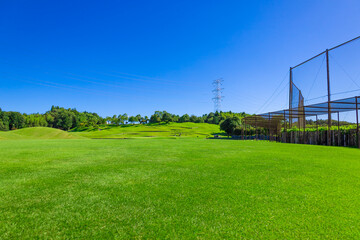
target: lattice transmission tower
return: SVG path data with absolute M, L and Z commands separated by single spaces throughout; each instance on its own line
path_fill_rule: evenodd
M 214 87 L 214 89 L 212 91 L 214 95 L 214 97 L 212 99 L 214 103 L 214 109 L 215 113 L 216 111 L 220 112 L 221 110 L 221 103 L 224 97 L 223 95 L 222 97 L 222 92 L 224 88 L 222 88 L 222 85 L 224 81 L 222 78 L 221 78 L 214 80 L 212 83 Z

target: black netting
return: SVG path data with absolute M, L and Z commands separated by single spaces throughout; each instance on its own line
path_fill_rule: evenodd
M 302 115 L 298 113 L 303 113 L 304 111 L 304 98 L 301 91 L 294 83 L 291 83 L 290 96 L 290 111 L 291 109 L 290 116 L 290 120 L 291 124 L 295 125 L 300 128 L 303 125 L 305 116 L 300 116 Z

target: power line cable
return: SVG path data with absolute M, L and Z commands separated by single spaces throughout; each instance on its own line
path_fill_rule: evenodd
M 269 107 L 270 104 L 274 102 L 275 98 L 276 100 L 277 98 L 284 90 L 285 89 L 289 86 L 289 83 L 287 83 L 276 96 L 276 97 L 271 100 L 266 106 L 264 109 L 267 109 L 265 108 Z
M 325 58 L 325 56 L 324 56 L 320 66 L 316 74 L 315 79 L 314 79 L 311 87 L 306 98 L 307 98 L 309 97 L 312 90 L 314 86 L 320 72 L 322 68 Z
M 287 72 L 283 79 L 275 90 L 270 97 L 255 113 L 259 113 L 259 111 L 263 109 L 263 108 L 270 100 L 275 94 L 277 91 L 281 86 L 287 77 L 289 73 L 290 72 Z
M 167 84 L 171 83 L 175 84 L 177 83 L 176 81 L 166 80 L 161 80 L 156 78 L 144 76 L 134 75 L 136 74 L 123 73 L 117 72 L 120 74 L 125 75 L 132 76 L 136 77 L 139 81 L 147 81 L 143 79 L 141 79 L 142 78 L 152 79 L 153 83 L 155 81 L 163 83 L 166 83 L 167 81 Z M 28 49 L 19 46 L 16 47 L 22 49 L 22 54 L 26 54 L 30 56 L 39 56 L 38 52 L 36 52 L 36 53 Z M 60 60 L 59 62 L 59 58 L 54 59 L 53 57 L 51 61 L 59 64 L 62 65 L 68 61 L 65 60 Z M 85 68 L 87 69 L 83 69 L 87 72 L 91 72 L 100 74 L 104 75 L 104 73 L 100 72 L 91 71 L 87 70 L 90 68 Z M 121 76 L 117 76 L 117 77 L 126 79 L 137 80 L 134 78 L 130 78 Z M 180 82 L 179 85 L 182 85 Z M 49 58 L 48 55 L 47 57 Z M 115 72 L 117 71 L 112 71 Z M 140 77 L 140 79 L 138 78 Z M 149 79 L 148 81 L 150 81 Z
M 335 93 L 330 95 L 337 95 L 349 93 L 354 92 L 360 91 L 360 89 L 354 89 L 356 90 L 352 90 L 341 92 Z
M 356 82 L 345 69 L 342 65 L 338 62 L 337 61 L 331 54 L 328 54 L 332 57 L 332 61 L 333 59 L 334 61 L 343 71 L 355 85 L 356 85 L 359 89 L 360 87 Z
M 78 76 L 75 78 L 60 74 L 55 74 L 57 73 L 52 72 L 53 75 L 56 75 L 61 77 L 83 82 L 102 85 L 107 86 L 120 88 L 132 90 L 142 90 L 147 89 L 145 90 L 150 91 L 156 93 L 163 93 L 160 91 L 154 91 L 150 89 L 143 87 L 145 86 L 139 87 L 128 87 L 123 85 L 115 84 L 112 82 L 96 78 L 85 76 L 80 75 L 66 72 L 62 72 L 73 76 Z M 16 65 L 18 64 L 6 63 L 2 62 L 3 64 L 7 64 L 15 66 L 24 68 L 24 66 Z M 93 81 L 86 80 L 81 78 L 93 79 L 91 80 Z M 41 72 L 48 75 L 50 74 L 47 72 Z
M 328 96 L 329 95 L 326 95 L 322 96 L 310 99 L 305 100 L 303 101 L 307 102 L 318 99 L 323 98 Z
M 52 73 L 52 74 L 60 76 L 69 78 L 69 77 L 65 75 L 69 75 L 76 76 L 77 78 L 73 78 L 73 80 L 77 80 L 87 82 L 84 80 L 78 78 L 84 78 L 95 80 L 90 83 L 98 84 L 97 81 L 103 82 L 99 84 L 101 84 L 110 82 L 102 79 L 87 76 L 76 74 L 70 72 L 66 72 L 60 71 L 56 69 L 47 67 L 48 70 L 53 70 Z M 145 82 L 154 83 L 154 81 L 148 80 L 139 79 L 127 77 L 123 77 L 121 76 L 104 73 L 100 73 L 100 74 L 109 76 L 115 78 L 126 79 L 136 81 Z M 23 65 L 15 64 L 7 62 L 1 62 L 4 64 L 12 65 L 17 67 L 21 67 L 24 68 L 24 66 Z M 42 73 L 46 74 L 50 74 L 47 72 L 42 71 Z M 180 85 L 172 84 L 178 86 L 183 86 L 181 85 Z M 140 89 L 144 89 L 143 85 Z M 58 72 L 58 74 L 57 74 L 53 72 Z M 109 83 L 111 84 L 113 84 L 113 82 Z M 170 83 L 166 83 L 166 84 L 170 84 L 171 85 Z M 40 68 L 39 66 L 36 67 Z
M 354 90 L 347 91 L 341 92 L 339 92 L 331 94 L 331 96 L 336 95 L 344 94 L 354 92 L 360 91 L 360 89 L 356 89 Z M 305 101 L 305 102 L 309 102 L 309 101 L 318 99 L 327 97 L 327 95 L 323 95 L 323 96 L 318 97 L 306 100 Z
M 177 83 L 179 82 L 168 80 L 167 80 L 156 78 L 146 76 L 142 76 L 133 74 L 125 73 L 116 71 L 112 71 L 112 72 L 117 73 L 123 75 L 131 76 L 134 77 L 142 79 L 145 78 L 151 80 L 165 82 L 173 83 Z
M 327 52 L 326 51 L 326 50 L 308 59 L 297 65 L 291 68 L 294 69 L 314 59 Z M 349 43 L 360 39 L 360 36 L 356 37 L 350 40 L 336 46 L 329 49 L 327 50 L 329 51 L 333 50 L 344 45 Z
M 19 81 L 28 83 L 33 84 L 50 87 L 57 88 L 65 89 L 70 90 L 75 90 L 79 91 L 83 93 L 90 94 L 95 94 L 103 96 L 107 96 L 111 95 L 116 96 L 125 96 L 130 97 L 130 95 L 123 95 L 125 94 L 117 95 L 118 94 L 114 95 L 112 92 L 97 90 L 79 87 L 63 84 L 58 83 L 54 82 L 41 80 L 32 78 L 29 78 L 32 80 L 26 80 L 22 79 L 25 77 L 21 77 L 21 79 L 16 78 L 2 77 L 0 77 L 5 79 Z

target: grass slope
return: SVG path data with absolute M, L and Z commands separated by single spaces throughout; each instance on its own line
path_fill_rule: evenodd
M 212 140 L 186 138 L 180 139 L 84 140 L 24 141 L 2 141 L 0 145 L 0 239 L 22 239 L 45 238 L 71 239 L 75 238 L 86 239 L 132 238 L 209 239 L 217 238 L 228 239 L 359 239 L 360 205 L 360 151 L 356 149 L 246 141 Z
M 80 136 L 91 138 L 128 138 L 151 137 L 166 137 L 166 138 L 178 136 L 181 134 L 181 137 L 197 137 L 204 138 L 212 134 L 221 132 L 218 125 L 203 123 L 194 123 L 189 122 L 185 123 L 177 123 L 161 124 L 133 125 L 111 126 L 105 126 L 101 128 L 101 130 L 95 129 L 97 130 L 85 128 L 81 129 L 75 129 L 72 131 Z
M 2 132 L 0 130 L 0 140 L 7 140 L 32 139 L 80 139 L 83 137 L 68 132 L 57 129 L 44 127 L 34 127 L 32 128 L 25 128 L 17 130 Z

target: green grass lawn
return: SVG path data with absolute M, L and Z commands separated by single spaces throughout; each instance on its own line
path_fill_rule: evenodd
M 5 140 L 0 142 L 0 239 L 38 238 L 43 239 L 67 239 L 74 238 L 87 239 L 130 238 L 211 239 L 215 238 L 252 239 L 360 239 L 360 153 L 359 149 L 246 141 L 210 140 L 193 138 L 175 139 L 153 139 L 104 140 Z
M 219 125 L 204 123 L 197 123 L 187 122 L 185 123 L 152 124 L 142 125 L 138 124 L 134 125 L 109 126 L 109 125 L 100 127 L 101 131 L 98 128 L 94 129 L 89 128 L 73 129 L 72 133 L 82 137 L 93 138 L 130 138 L 153 137 L 172 138 L 179 137 L 180 133 L 182 138 L 187 137 L 194 137 L 205 138 L 210 136 L 216 133 L 224 134 L 224 132 L 219 130 Z

